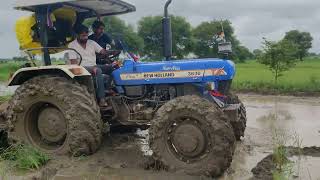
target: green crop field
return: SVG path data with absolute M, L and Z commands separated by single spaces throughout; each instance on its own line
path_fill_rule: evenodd
M 5 63 L 0 63 L 0 81 L 7 81 L 9 79 L 10 75 L 11 74 L 15 72 L 19 67 L 22 63 L 20 62 L 16 62 L 12 61 L 11 63 L 10 61 Z
M 14 73 L 17 70 L 24 64 L 27 62 L 6 61 L 8 62 L 0 62 L 0 81 L 7 81 L 10 77 L 10 75 Z M 57 61 L 53 61 L 52 64 L 63 64 L 65 63 L 61 60 L 55 60 Z M 42 62 L 36 61 L 36 63 L 40 65 L 41 63 Z
M 301 62 L 297 62 L 296 66 L 288 71 L 283 73 L 285 74 L 279 79 L 277 84 L 275 84 L 271 71 L 265 66 L 255 61 L 247 61 L 246 63 L 236 64 L 237 73 L 233 83 L 233 89 L 240 91 L 249 91 L 269 93 L 276 92 L 284 93 L 307 92 L 313 93 L 314 92 L 320 92 L 320 58 L 309 58 Z
M 271 93 L 286 93 L 290 94 L 299 92 L 312 93 L 320 93 L 320 58 L 308 58 L 301 62 L 297 62 L 296 66 L 288 71 L 279 79 L 277 84 L 275 84 L 271 71 L 265 66 L 253 60 L 245 63 L 240 63 L 236 65 L 237 71 L 236 76 L 233 82 L 233 90 L 237 91 L 248 92 L 248 91 L 273 94 Z M 0 63 L 0 81 L 7 81 L 10 75 L 16 71 L 22 63 L 20 62 L 9 62 L 5 63 Z

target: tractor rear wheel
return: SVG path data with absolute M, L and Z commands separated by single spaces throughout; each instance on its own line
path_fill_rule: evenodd
M 181 170 L 188 174 L 193 175 L 219 176 L 230 166 L 235 148 L 235 138 L 231 124 L 228 121 L 221 109 L 207 100 L 197 96 L 183 96 L 172 100 L 163 105 L 157 112 L 149 130 L 150 138 L 150 146 L 153 151 L 153 155 L 155 160 L 159 161 L 170 170 Z
M 87 91 L 86 87 L 82 86 L 76 82 L 61 77 L 41 76 L 32 79 L 26 82 L 19 87 L 10 101 L 7 113 L 8 125 L 8 134 L 9 142 L 26 143 L 46 152 L 57 154 L 63 154 L 70 153 L 75 156 L 92 154 L 98 149 L 101 143 L 103 126 L 100 115 L 100 112 L 94 97 Z
M 237 95 L 230 93 L 227 97 L 227 103 L 230 104 L 240 104 L 240 108 L 238 111 L 238 119 L 234 121 L 231 121 L 231 124 L 234 130 L 235 136 L 238 141 L 240 141 L 242 136 L 243 138 L 244 136 L 244 131 L 245 133 L 247 119 L 246 114 L 246 109 L 244 105 L 241 101 Z

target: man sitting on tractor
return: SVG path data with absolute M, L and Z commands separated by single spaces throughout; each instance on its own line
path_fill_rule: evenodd
M 105 50 L 109 50 L 111 51 L 107 51 L 114 56 L 113 57 L 118 57 L 118 56 L 124 48 L 122 42 L 118 39 L 112 39 L 112 37 L 108 34 L 104 32 L 105 27 L 106 27 L 104 23 L 102 21 L 98 20 L 96 20 L 92 25 L 93 34 L 89 36 L 89 38 L 99 44 L 102 47 L 107 49 Z M 111 59 L 107 57 L 107 58 L 102 55 L 98 54 L 95 55 L 97 55 L 97 59 L 96 63 L 100 65 L 101 64 L 112 64 L 114 61 Z M 133 59 L 137 60 L 137 57 L 133 57 Z M 111 50 L 109 49 L 111 49 L 111 48 L 115 50 Z
M 97 93 L 97 97 L 100 106 L 106 106 L 106 103 L 104 98 L 105 96 L 105 90 L 103 74 L 111 74 L 114 69 L 112 65 L 97 65 L 96 62 L 96 54 L 101 54 L 99 55 L 107 56 L 108 55 L 107 51 L 94 41 L 89 39 L 88 36 L 89 30 L 86 26 L 82 25 L 81 25 L 76 29 L 77 37 L 77 38 L 68 45 L 68 47 L 76 50 L 82 57 L 82 61 L 80 65 L 84 66 L 96 79 Z M 78 56 L 75 52 L 71 51 L 69 53 L 69 58 L 71 62 L 71 64 L 78 64 Z
M 97 20 L 93 22 L 92 26 L 93 34 L 89 36 L 89 39 L 93 40 L 99 44 L 100 46 L 105 48 L 109 45 L 114 45 L 113 39 L 106 33 L 104 32 L 105 26 L 105 24 L 101 21 Z

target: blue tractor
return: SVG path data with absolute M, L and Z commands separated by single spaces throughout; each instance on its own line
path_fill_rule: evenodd
M 181 170 L 189 174 L 198 175 L 216 176 L 220 175 L 230 166 L 235 148 L 235 142 L 244 135 L 246 124 L 246 112 L 245 108 L 238 98 L 229 92 L 232 81 L 235 75 L 235 64 L 229 60 L 216 58 L 184 60 L 171 60 L 172 48 L 170 17 L 167 10 L 171 0 L 166 3 L 163 21 L 164 56 L 167 61 L 155 62 L 137 62 L 129 58 L 123 62 L 123 65 L 113 72 L 112 77 L 106 77 L 106 82 L 109 81 L 113 93 L 106 93 L 106 97 L 109 107 L 99 107 L 96 102 L 94 77 L 80 65 L 52 65 L 50 55 L 64 49 L 63 44 L 68 44 L 68 39 L 72 38 L 72 33 L 59 38 L 59 44 L 51 35 L 62 26 L 52 29 L 48 22 L 48 17 L 55 16 L 56 21 L 67 21 L 63 30 L 67 31 L 68 27 L 81 22 L 88 18 L 106 16 L 127 13 L 135 11 L 135 6 L 120 0 L 53 0 L 46 2 L 41 2 L 37 0 L 20 0 L 16 8 L 33 12 L 32 18 L 19 23 L 27 23 L 31 27 L 19 33 L 33 32 L 32 36 L 28 33 L 18 40 L 33 39 L 21 45 L 22 50 L 40 53 L 43 57 L 44 65 L 38 66 L 31 60 L 31 67 L 25 67 L 18 70 L 10 79 L 9 86 L 19 85 L 6 111 L 6 123 L 0 127 L 5 127 L 10 142 L 24 142 L 49 153 L 60 154 L 68 153 L 72 155 L 92 154 L 97 151 L 102 141 L 104 133 L 106 139 L 111 127 L 141 127 L 148 128 L 150 147 L 153 152 L 153 157 L 169 170 Z M 230 48 L 221 47 L 221 51 L 227 53 Z M 229 47 L 229 43 L 223 43 L 224 47 Z M 34 38 L 35 33 L 39 38 Z

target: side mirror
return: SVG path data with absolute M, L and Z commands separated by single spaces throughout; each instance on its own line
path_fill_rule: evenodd
M 232 46 L 231 42 L 222 42 L 218 44 L 218 52 L 221 54 L 231 54 L 232 52 Z

